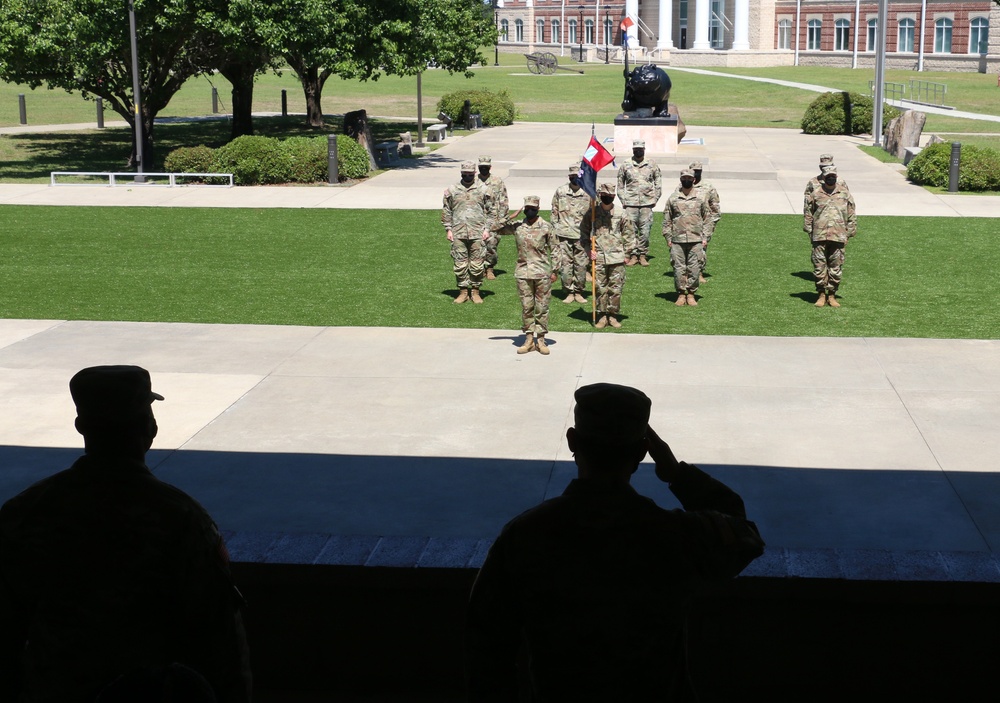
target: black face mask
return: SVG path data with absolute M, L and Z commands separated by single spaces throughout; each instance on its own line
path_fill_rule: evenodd
M 577 185 L 579 182 L 579 177 L 576 175 L 573 175 L 569 176 L 569 183 L 572 185 Z
M 642 161 L 644 158 L 645 149 L 633 149 L 633 156 L 636 161 Z
M 694 179 L 682 179 L 681 184 L 684 189 L 693 187 L 694 183 Z
M 463 184 L 468 185 L 473 182 L 475 177 L 474 174 L 463 172 L 461 175 L 461 180 Z
M 828 175 L 823 178 L 825 184 L 829 186 L 835 185 L 837 181 L 837 175 Z
M 599 197 L 603 204 L 608 205 L 613 204 L 614 200 L 614 195 L 603 195 Z
M 538 216 L 538 212 L 539 212 L 538 208 L 532 206 L 530 207 L 525 207 L 523 210 L 524 216 L 525 214 L 526 219 L 532 219 Z
M 490 166 L 480 166 L 478 170 L 479 170 L 479 175 L 485 179 L 489 177 L 490 171 Z

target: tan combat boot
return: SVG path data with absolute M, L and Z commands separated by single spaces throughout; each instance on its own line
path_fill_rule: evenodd
M 677 306 L 685 306 L 687 303 L 687 295 L 683 292 L 678 292 L 675 304 Z
M 486 270 L 485 278 L 488 280 L 495 280 L 496 276 L 492 267 L 491 267 Z
M 484 303 L 480 295 L 479 289 L 471 289 L 471 298 L 474 304 L 479 304 Z
M 535 343 L 535 348 L 540 354 L 545 355 L 549 355 L 550 351 L 545 341 L 543 336 L 538 336 Z
M 824 307 L 827 303 L 827 298 L 826 293 L 819 293 L 817 301 L 815 303 L 815 307 Z
M 565 304 L 572 304 L 576 302 L 576 295 L 572 292 L 568 292 L 562 302 Z
M 626 262 L 626 266 L 632 267 L 638 264 L 638 257 L 634 255 L 632 255 Z
M 456 304 L 460 304 L 466 302 L 469 298 L 469 293 L 468 289 L 460 289 L 459 295 L 455 299 L 453 302 Z
M 839 308 L 841 305 L 837 299 L 835 292 L 831 292 L 827 294 L 827 304 L 832 307 Z
M 645 255 L 640 255 L 639 258 L 638 262 L 641 266 L 645 267 L 649 267 L 649 263 Z
M 706 283 L 706 279 L 705 279 L 704 275 L 700 274 L 699 275 L 699 284 L 703 284 Z
M 530 352 L 534 350 L 535 346 L 534 338 L 532 333 L 525 333 L 525 341 L 522 346 L 517 349 L 517 354 L 525 354 Z
M 601 313 L 598 318 L 594 326 L 597 329 L 603 329 L 608 323 L 608 319 L 607 314 Z
M 615 315 L 608 315 L 608 322 L 612 328 L 621 328 L 621 324 Z
M 580 293 L 576 293 L 575 298 L 576 302 L 583 304 L 587 302 L 585 297 Z
M 687 297 L 687 306 L 698 306 L 698 303 L 694 295 L 695 294 L 688 293 L 686 297 Z

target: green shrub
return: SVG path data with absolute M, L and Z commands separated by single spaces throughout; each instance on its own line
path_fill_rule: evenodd
M 281 142 L 281 146 L 286 152 L 290 160 L 290 181 L 298 183 L 313 183 L 326 181 L 328 173 L 328 160 L 327 139 L 324 135 L 316 137 L 290 137 Z
M 822 94 L 813 101 L 806 110 L 802 120 L 802 131 L 808 134 L 863 134 L 870 133 L 874 115 L 874 102 L 872 98 L 858 93 L 833 92 Z M 889 121 L 900 114 L 899 110 L 889 105 L 885 105 L 883 111 L 883 125 L 887 126 Z M 845 105 L 850 105 L 851 125 L 847 124 Z
M 341 179 L 356 179 L 365 177 L 369 170 L 369 157 L 367 151 L 357 142 L 347 135 L 339 134 L 337 138 L 338 164 L 338 174 Z M 323 172 L 326 173 L 326 167 Z
M 987 191 L 1000 190 L 1000 151 L 971 145 L 961 147 L 958 187 L 960 191 Z M 951 155 L 951 142 L 944 142 L 931 145 L 925 148 L 910 161 L 907 170 L 907 178 L 916 184 L 943 187 L 948 187 Z
M 513 124 L 516 114 L 516 108 L 506 88 L 498 92 L 493 92 L 487 89 L 482 90 L 465 90 L 447 94 L 438 101 L 438 110 L 447 113 L 457 124 L 462 116 L 465 101 L 469 100 L 471 104 L 471 112 L 481 114 L 483 126 L 501 126 Z
M 236 185 L 252 185 L 286 183 L 290 181 L 292 168 L 292 161 L 288 153 L 277 139 L 248 135 L 239 137 L 216 150 L 212 169 L 219 172 L 233 173 Z
M 193 147 L 181 147 L 170 152 L 165 159 L 164 167 L 167 172 L 178 173 L 204 173 L 212 171 L 214 153 L 212 149 L 204 145 Z

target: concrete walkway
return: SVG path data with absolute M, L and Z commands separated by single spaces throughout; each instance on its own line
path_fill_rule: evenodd
M 770 546 L 749 573 L 829 577 L 1000 580 L 994 552 L 1000 542 L 1000 488 L 995 456 L 1000 455 L 1000 342 L 968 340 L 765 338 L 569 333 L 552 335 L 552 356 L 517 356 L 515 331 L 330 328 L 0 320 L 0 501 L 67 464 L 80 452 L 66 382 L 75 371 L 90 364 L 135 363 L 147 367 L 167 401 L 156 405 L 161 431 L 150 459 L 158 475 L 199 498 L 225 529 L 237 560 L 437 566 L 476 565 L 499 527 L 512 515 L 563 489 L 574 471 L 562 438 L 572 419 L 573 389 L 600 380 L 634 384 L 654 398 L 653 424 L 684 459 L 701 465 L 741 491 Z M 354 187 L 270 188 L 116 188 L 0 186 L 0 203 L 231 207 L 436 208 L 460 161 L 487 152 L 508 182 L 513 204 L 530 192 L 548 199 L 590 137 L 589 126 L 527 123 L 451 139 L 444 148 Z M 933 195 L 907 184 L 898 171 L 861 153 L 854 138 L 806 136 L 785 131 L 693 127 L 679 160 L 663 163 L 668 183 L 687 159 L 700 158 L 720 191 L 725 212 L 799 213 L 804 181 L 815 172 L 818 153 L 832 151 L 864 215 L 1000 216 L 1000 198 Z M 637 488 L 668 506 L 674 501 L 645 466 L 636 477 Z M 458 353 L 476 363 L 455 364 Z

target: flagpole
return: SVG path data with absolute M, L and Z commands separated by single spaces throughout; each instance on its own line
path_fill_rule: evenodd
M 597 298 L 596 289 L 596 241 L 594 234 L 596 225 L 595 220 L 595 200 L 591 198 L 591 239 L 592 295 L 592 324 L 596 324 L 596 302 Z

